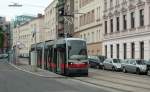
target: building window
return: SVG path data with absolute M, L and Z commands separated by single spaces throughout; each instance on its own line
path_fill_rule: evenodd
M 104 10 L 107 10 L 107 0 L 105 0 L 104 3 Z
M 127 44 L 125 43 L 123 44 L 124 52 L 124 59 L 128 58 L 127 57 Z
M 107 34 L 107 21 L 105 21 L 105 34 Z
M 124 0 L 123 1 L 123 3 L 126 3 L 128 1 Z
M 144 9 L 141 9 L 140 12 L 140 26 L 144 26 Z
M 120 24 L 119 17 L 116 18 L 117 23 L 116 27 L 118 32 L 120 29 Z
M 140 59 L 144 59 L 144 42 L 140 42 Z
M 86 34 L 84 34 L 84 38 L 86 41 Z
M 110 0 L 110 8 L 114 7 L 113 6 L 113 0 Z
M 96 11 L 92 10 L 92 16 L 91 14 L 92 18 L 91 22 L 94 22 L 95 20 L 95 12 Z
M 105 55 L 107 58 L 107 45 L 105 45 Z
M 110 22 L 110 31 L 112 34 L 113 30 L 113 19 L 111 19 Z
M 133 11 L 131 14 L 131 28 L 135 28 L 135 16 Z
M 116 6 L 120 5 L 119 4 L 119 0 L 116 0 Z
M 119 58 L 120 46 L 118 43 L 116 46 L 116 51 L 117 49 L 116 53 L 117 51 L 117 58 Z
M 123 16 L 123 29 L 126 30 L 127 28 L 127 18 L 126 17 L 128 16 L 124 15 Z
M 131 43 L 131 58 L 133 58 L 134 60 L 135 56 L 135 44 L 133 43 Z
M 110 55 L 111 53 L 110 57 L 113 58 L 113 45 L 110 45 Z
M 92 42 L 94 42 L 94 32 L 92 32 Z

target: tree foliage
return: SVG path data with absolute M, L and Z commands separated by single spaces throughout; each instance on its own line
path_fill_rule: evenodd
M 3 48 L 4 38 L 4 33 L 2 27 L 0 27 L 0 48 Z

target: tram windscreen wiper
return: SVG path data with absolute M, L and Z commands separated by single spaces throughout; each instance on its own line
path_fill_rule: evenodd
M 73 60 L 81 60 L 86 59 L 86 56 L 84 55 L 74 55 L 70 56 L 70 59 Z

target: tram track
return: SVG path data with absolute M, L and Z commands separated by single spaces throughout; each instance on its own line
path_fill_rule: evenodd
M 74 78 L 76 77 L 72 78 L 71 79 L 80 81 L 86 83 L 91 84 L 96 86 L 103 87 L 109 89 L 115 90 L 115 92 L 131 92 L 133 91 L 121 89 L 113 87 L 106 86 L 101 84 L 96 84 L 98 83 L 91 82 L 84 80 L 83 80 L 79 78 Z
M 119 81 L 114 82 L 116 81 L 108 80 L 108 79 L 104 79 L 104 78 L 98 78 L 98 77 L 96 78 L 95 77 L 91 79 L 102 80 L 102 81 L 107 81 L 107 82 L 115 83 L 115 84 L 121 84 L 121 85 L 130 86 L 130 87 L 142 88 L 142 89 L 147 89 L 147 90 L 150 90 L 150 88 L 149 87 L 144 87 L 144 86 L 149 86 L 149 85 L 145 85 L 146 84 L 142 85 L 140 83 L 137 83 L 138 86 L 135 86 L 135 84 L 134 85 L 131 85 L 130 83 L 127 83 L 127 80 L 126 83 L 125 82 L 121 82 L 119 83 Z M 129 80 L 128 82 L 130 82 Z M 141 85 L 141 86 L 138 85 Z M 141 87 L 141 86 L 143 86 Z
M 98 76 L 102 76 L 106 78 L 107 77 L 111 79 L 116 79 L 116 78 L 120 80 L 125 80 L 126 81 L 139 83 L 141 84 L 141 83 L 145 84 L 150 85 L 149 81 L 148 83 L 147 80 L 145 80 L 146 82 L 140 80 L 136 80 L 128 79 L 124 77 L 124 78 L 120 76 L 116 77 L 115 75 L 115 77 L 110 75 L 110 76 L 103 75 L 98 73 L 90 72 Z M 90 77 L 90 76 L 89 75 L 89 77 Z M 91 77 L 92 79 L 92 76 Z M 94 77 L 94 76 L 93 75 L 93 77 Z
M 144 82 L 141 82 L 143 81 L 139 79 L 143 78 L 139 76 L 135 76 L 135 77 L 131 75 L 123 76 L 126 74 L 116 73 L 116 76 L 111 76 L 111 73 L 109 77 L 108 73 L 109 75 L 109 70 L 107 74 L 106 72 L 106 76 L 105 74 L 98 73 L 95 71 L 90 72 L 92 71 L 88 72 L 91 74 L 92 72 L 93 76 L 85 77 L 73 77 L 72 79 L 80 81 L 91 84 L 98 86 L 104 87 L 116 90 L 123 92 L 141 92 L 141 91 L 145 92 L 149 92 L 150 88 L 150 83 L 147 81 L 146 83 L 146 79 L 150 79 L 147 77 L 144 78 Z M 131 80 L 135 78 L 137 80 Z M 131 79 L 129 78 L 132 77 Z M 125 78 L 126 77 L 128 78 Z

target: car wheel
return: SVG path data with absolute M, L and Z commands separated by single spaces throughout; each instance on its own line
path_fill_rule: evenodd
M 105 66 L 102 66 L 102 69 L 105 70 Z
M 112 70 L 113 72 L 116 71 L 115 67 L 112 67 Z
M 124 66 L 123 68 L 123 72 L 126 73 L 128 72 L 126 70 Z
M 96 67 L 96 69 L 99 69 L 100 68 L 98 64 Z
M 148 71 L 147 70 L 144 74 L 144 75 L 148 75 Z
M 140 74 L 140 69 L 138 67 L 136 70 L 136 74 Z

